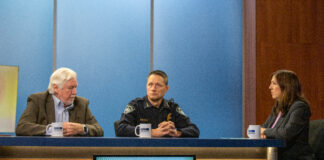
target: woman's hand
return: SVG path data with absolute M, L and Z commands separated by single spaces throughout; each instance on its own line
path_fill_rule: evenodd
M 260 132 L 261 136 L 261 139 L 266 139 L 266 134 L 265 136 L 264 131 L 267 129 L 265 128 L 261 128 L 261 132 L 260 130 L 261 134 Z

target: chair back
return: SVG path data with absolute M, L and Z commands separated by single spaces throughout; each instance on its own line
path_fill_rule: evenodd
M 310 121 L 309 134 L 309 143 L 313 150 L 314 156 L 315 158 L 320 160 L 324 160 L 324 119 L 320 119 L 322 120 L 314 120 Z
M 118 137 L 117 134 L 117 129 L 120 122 L 120 120 L 118 120 L 114 122 L 114 124 L 115 136 Z

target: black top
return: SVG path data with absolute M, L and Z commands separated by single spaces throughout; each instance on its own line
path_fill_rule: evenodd
M 165 100 L 164 98 L 159 108 L 153 106 L 148 100 L 146 96 L 142 98 L 137 98 L 129 103 L 128 104 L 121 117 L 120 122 L 117 128 L 117 136 L 130 137 L 134 137 L 136 136 L 134 131 L 135 127 L 141 123 L 151 123 L 153 129 L 157 128 L 160 123 L 164 121 L 170 121 L 174 122 L 175 126 L 178 130 L 182 132 L 181 137 L 199 137 L 199 133 L 200 133 L 198 128 L 195 124 L 191 123 L 189 117 L 187 117 L 178 105 L 172 100 Z
M 286 147 L 278 149 L 278 159 L 297 159 L 303 157 L 311 156 L 312 151 L 308 143 L 309 125 L 309 121 L 311 114 L 310 108 L 306 103 L 302 101 L 296 100 L 290 107 L 288 113 L 285 115 L 280 117 L 276 125 L 272 129 L 271 126 L 275 121 L 277 116 L 272 112 L 271 114 L 263 125 L 264 128 L 266 128 L 265 132 L 264 132 L 267 138 L 284 139 L 286 143 Z

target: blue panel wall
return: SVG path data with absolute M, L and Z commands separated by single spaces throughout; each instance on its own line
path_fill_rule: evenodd
M 175 98 L 186 114 L 190 116 L 192 121 L 196 123 L 201 131 L 201 138 L 234 137 L 241 137 L 242 123 L 242 17 L 242 0 L 207 1 L 189 0 L 184 1 L 164 0 L 155 0 L 155 12 L 154 69 L 161 69 L 166 71 L 169 75 L 170 89 L 166 96 Z
M 105 137 L 114 137 L 115 133 L 113 127 L 113 121 L 120 119 L 121 114 L 129 101 L 139 96 L 143 96 L 147 93 L 145 89 L 146 83 L 146 77 L 149 71 L 150 61 L 149 45 L 150 43 L 150 0 L 95 0 L 80 0 L 76 1 L 70 0 L 58 0 L 57 7 L 57 68 L 62 67 L 70 67 L 78 73 L 78 95 L 90 99 L 90 108 L 105 132 Z
M 14 0 L 16 1 L 8 0 L 0 0 L 0 65 L 12 65 L 19 66 L 19 72 L 17 106 L 17 114 L 16 112 L 17 122 L 20 117 L 27 104 L 27 96 L 32 93 L 46 90 L 47 88 L 49 78 L 52 68 L 52 46 L 53 14 L 53 0 L 45 0 L 41 1 L 37 0 Z
M 185 2 L 172 0 L 155 0 L 154 69 L 162 69 L 168 73 L 170 81 L 170 90 L 166 97 L 175 99 L 201 130 L 201 138 L 241 137 L 242 119 L 242 2 L 238 0 L 215 1 L 209 0 L 205 1 L 189 0 Z M 90 102 L 90 108 L 105 131 L 105 137 L 114 137 L 113 122 L 119 118 L 127 103 L 132 99 L 146 94 L 145 85 L 150 63 L 149 45 L 150 41 L 150 0 L 77 0 L 57 0 L 57 67 L 68 67 L 74 69 L 78 74 L 78 95 L 88 98 Z M 19 75 L 17 113 L 17 121 L 25 108 L 27 96 L 33 93 L 46 90 L 52 67 L 53 11 L 53 0 L 14 0 L 0 0 L 0 65 L 19 65 Z

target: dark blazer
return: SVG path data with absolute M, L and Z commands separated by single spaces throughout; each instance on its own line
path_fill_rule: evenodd
M 46 126 L 51 123 L 55 121 L 55 116 L 54 101 L 51 94 L 47 91 L 46 92 L 42 92 L 30 95 L 27 100 L 27 106 L 22 115 L 17 125 L 16 131 L 16 135 L 21 136 L 34 136 L 45 135 L 46 131 Z M 103 131 L 88 107 L 89 103 L 87 99 L 77 96 L 76 95 L 74 102 L 74 106 L 69 112 L 69 121 L 72 122 L 84 124 L 88 127 L 88 136 L 103 136 Z
M 312 152 L 311 148 L 308 143 L 309 121 L 311 114 L 309 106 L 304 101 L 296 100 L 290 107 L 288 113 L 285 115 L 280 117 L 277 123 L 274 128 L 270 128 L 276 119 L 276 115 L 272 112 L 271 114 L 263 125 L 263 128 L 267 128 L 263 133 L 269 138 L 283 139 L 286 143 L 286 147 L 280 148 L 278 150 L 278 159 L 298 159 L 302 157 L 307 157 L 311 156 Z

